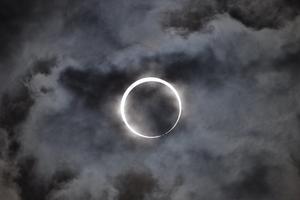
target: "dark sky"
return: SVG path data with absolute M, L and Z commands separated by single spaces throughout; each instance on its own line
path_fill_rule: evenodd
M 132 0 L 1 0 L 0 5 L 0 200 L 7 200 L 255 200 L 299 200 L 300 196 L 300 4 L 297 0 L 155 0 L 148 1 Z M 155 76 L 170 82 L 177 88 L 182 98 L 183 112 L 178 126 L 167 136 L 154 140 L 148 140 L 136 137 L 129 133 L 120 117 L 119 104 L 123 93 L 132 82 L 145 76 Z M 139 113 L 139 128 L 151 127 L 154 131 L 169 127 L 174 113 L 164 92 L 158 90 L 148 99 L 147 87 L 136 94 L 129 109 Z

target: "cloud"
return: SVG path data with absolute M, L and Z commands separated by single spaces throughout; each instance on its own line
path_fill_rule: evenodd
M 253 1 L 183 1 L 153 1 L 149 2 L 113 0 L 108 2 L 91 0 L 86 2 L 76 1 L 31 2 L 27 4 L 10 1 L 2 10 L 7 19 L 0 29 L 3 40 L 0 57 L 7 58 L 1 64 L 1 94 L 0 117 L 0 198 L 26 200 L 59 199 L 156 199 L 160 200 L 203 199 L 221 200 L 232 199 L 298 199 L 299 171 L 299 83 L 298 78 L 299 28 L 299 3 L 276 0 L 263 2 Z M 181 94 L 183 102 L 183 117 L 173 133 L 159 140 L 149 141 L 134 137 L 125 129 L 118 112 L 119 100 L 128 85 L 137 79 L 148 75 L 161 77 L 173 83 Z M 148 122 L 141 117 L 141 126 Z M 159 106 L 161 112 L 169 111 Z M 138 99 L 149 95 L 141 94 Z M 10 10 L 7 15 L 4 8 Z
M 211 1 L 205 0 L 187 0 L 189 1 L 184 1 L 180 7 L 175 9 L 171 9 L 165 13 L 165 17 L 163 21 L 164 27 L 169 28 L 183 29 L 183 31 L 198 31 L 207 25 L 208 22 L 215 18 L 216 14 L 221 14 L 228 13 L 233 18 L 248 27 L 259 30 L 266 28 L 272 28 L 276 29 L 282 27 L 287 21 L 292 20 L 299 14 L 299 4 L 295 1 L 273 0 L 268 0 L 263 2 L 259 1 L 253 1 L 245 0 L 239 1 L 233 0 L 221 1 L 215 0 Z

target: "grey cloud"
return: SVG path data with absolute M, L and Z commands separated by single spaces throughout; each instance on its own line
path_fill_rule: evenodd
M 180 29 L 184 32 L 194 31 L 198 31 L 202 29 L 206 26 L 208 22 L 215 18 L 215 14 L 221 14 L 228 13 L 233 18 L 242 23 L 248 27 L 260 30 L 266 28 L 281 28 L 288 21 L 294 19 L 299 13 L 299 4 L 295 1 L 273 0 L 268 0 L 263 2 L 259 1 L 254 1 L 244 0 L 240 1 L 232 0 L 221 1 L 217 0 L 212 1 L 202 0 L 189 0 L 183 2 L 182 7 L 165 12 L 165 18 L 163 21 L 164 28 L 173 28 Z
M 1 78 L 8 86 L 5 93 L 1 94 L 0 125 L 1 159 L 0 198 L 28 200 L 59 199 L 170 199 L 174 200 L 189 199 L 298 199 L 299 173 L 299 91 L 298 71 L 299 33 L 299 18 L 295 17 L 299 8 L 297 2 L 269 1 L 262 3 L 257 1 L 227 2 L 190 1 L 174 14 L 176 24 L 162 20 L 165 13 L 181 6 L 182 2 L 159 2 L 117 1 L 55 2 L 43 5 L 32 2 L 37 10 L 46 11 L 47 18 L 36 35 L 31 28 L 42 24 L 34 21 L 42 14 L 23 8 L 19 9 L 31 13 L 29 18 L 17 17 L 24 35 L 8 36 L 22 44 L 20 51 L 8 51 L 16 68 L 11 83 Z M 128 85 L 138 78 L 147 75 L 158 76 L 175 84 L 183 97 L 183 117 L 173 133 L 159 140 L 149 141 L 133 137 L 128 132 L 120 119 L 118 108 L 120 97 Z M 163 26 L 176 29 L 187 28 L 187 34 L 181 35 L 180 31 L 167 32 Z M 283 7 L 277 9 L 276 4 Z M 191 6 L 195 9 L 187 10 Z M 205 26 L 210 27 L 208 32 Z

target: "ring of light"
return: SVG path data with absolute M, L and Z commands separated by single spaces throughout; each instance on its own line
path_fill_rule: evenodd
M 182 110 L 182 106 L 180 97 L 178 93 L 174 87 L 169 83 L 161 79 L 153 77 L 146 77 L 148 78 L 143 78 L 138 80 L 129 86 L 125 92 L 122 98 L 120 106 L 121 115 L 124 122 L 128 129 L 133 133 L 138 136 L 149 139 L 159 138 L 160 137 L 167 134 L 173 130 L 177 124 L 180 118 Z M 147 82 L 153 82 L 160 83 L 168 87 L 174 94 L 177 100 L 178 104 L 178 113 L 177 118 L 174 124 L 169 130 L 162 134 L 161 135 L 151 136 L 144 135 L 135 130 L 128 122 L 126 117 L 125 108 L 127 98 L 130 92 L 137 86 Z

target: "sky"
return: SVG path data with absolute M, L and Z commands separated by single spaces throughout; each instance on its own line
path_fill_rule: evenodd
M 1 0 L 0 8 L 0 200 L 255 200 L 298 200 L 300 196 L 300 43 L 300 3 L 296 0 L 154 0 L 149 1 L 131 0 Z M 138 79 L 149 76 L 157 77 L 169 82 L 177 89 L 182 101 L 182 115 L 177 126 L 169 135 L 156 139 L 146 139 L 135 136 L 127 129 L 120 116 L 119 105 L 123 94 L 128 86 Z M 140 130 L 151 133 L 159 132 L 172 126 L 177 113 L 176 102 L 162 86 L 145 84 L 134 92 L 128 105 L 128 115 Z

